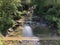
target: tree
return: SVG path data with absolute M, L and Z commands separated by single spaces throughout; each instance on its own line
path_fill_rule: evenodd
M 60 0 L 32 0 L 32 4 L 35 5 L 33 4 L 37 5 L 36 9 L 34 11 L 38 16 L 42 16 L 43 17 L 47 20 L 51 22 L 53 21 L 57 23 L 57 26 L 58 30 L 57 28 L 59 35 L 60 33 Z
M 14 16 L 19 16 L 20 14 L 17 8 L 18 7 L 22 5 L 20 3 L 22 2 L 19 0 L 0 0 L 0 31 L 3 35 L 5 33 L 6 36 L 6 32 L 8 28 L 12 27 L 13 23 L 13 20 Z M 14 14 L 14 15 L 13 16 L 13 14 Z

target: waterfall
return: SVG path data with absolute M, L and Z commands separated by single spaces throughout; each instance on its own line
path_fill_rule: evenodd
M 34 36 L 32 31 L 32 27 L 31 29 L 30 24 L 32 23 L 32 19 L 33 11 L 33 7 L 32 7 L 29 12 L 28 14 L 30 14 L 29 20 L 31 21 L 29 23 L 24 25 L 22 32 L 22 36 L 25 37 L 32 37 L 30 38 L 35 37 L 36 40 L 37 39 L 36 41 L 35 39 L 35 43 L 34 45 L 41 45 L 39 41 L 40 41 L 39 38 Z M 28 22 L 27 20 L 25 23 Z M 36 7 L 36 6 L 35 5 L 35 7 Z M 34 41 L 34 40 L 33 39 L 33 41 Z M 33 43 L 33 42 L 32 41 L 32 43 Z
M 41 45 L 39 41 L 39 38 L 34 36 L 32 30 L 32 28 L 28 25 L 24 25 L 24 29 L 22 31 L 22 36 L 25 37 L 36 37 L 34 38 L 38 40 L 35 40 L 35 45 Z M 33 41 L 34 41 L 34 40 L 33 39 Z
M 33 37 L 32 28 L 28 25 L 24 25 L 24 29 L 22 31 L 22 35 L 25 37 Z

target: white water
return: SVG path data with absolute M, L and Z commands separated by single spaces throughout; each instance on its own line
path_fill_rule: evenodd
M 30 26 L 26 25 L 25 24 L 23 31 L 22 30 L 22 35 L 25 37 L 33 37 L 32 28 Z
M 23 37 L 34 37 L 32 30 L 32 29 L 29 25 L 25 25 L 23 30 L 22 33 Z M 35 43 L 35 45 L 40 45 L 39 38 L 38 37 L 34 38 L 37 39 Z M 34 41 L 34 40 L 33 39 L 33 41 Z

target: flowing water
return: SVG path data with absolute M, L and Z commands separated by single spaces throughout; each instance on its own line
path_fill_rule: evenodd
M 24 30 L 23 28 L 22 35 L 25 37 L 33 37 L 32 28 L 29 26 L 28 25 L 24 25 Z
M 24 28 L 22 32 L 23 37 L 31 37 L 31 38 L 36 36 L 33 35 L 32 28 L 28 25 L 24 25 Z M 39 38 L 38 37 L 34 38 L 38 40 L 35 40 L 35 45 L 40 45 Z M 34 40 L 33 39 L 33 41 L 34 41 Z

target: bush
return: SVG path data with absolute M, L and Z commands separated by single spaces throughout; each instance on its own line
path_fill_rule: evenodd
M 7 29 L 11 27 L 12 27 L 13 23 L 12 19 L 13 21 L 13 15 L 11 14 L 15 13 L 13 14 L 19 17 L 18 15 L 21 15 L 17 13 L 19 12 L 17 8 L 17 7 L 21 6 L 20 2 L 21 4 L 20 0 L 0 0 L 0 32 L 4 34 L 5 32 L 6 34 Z

